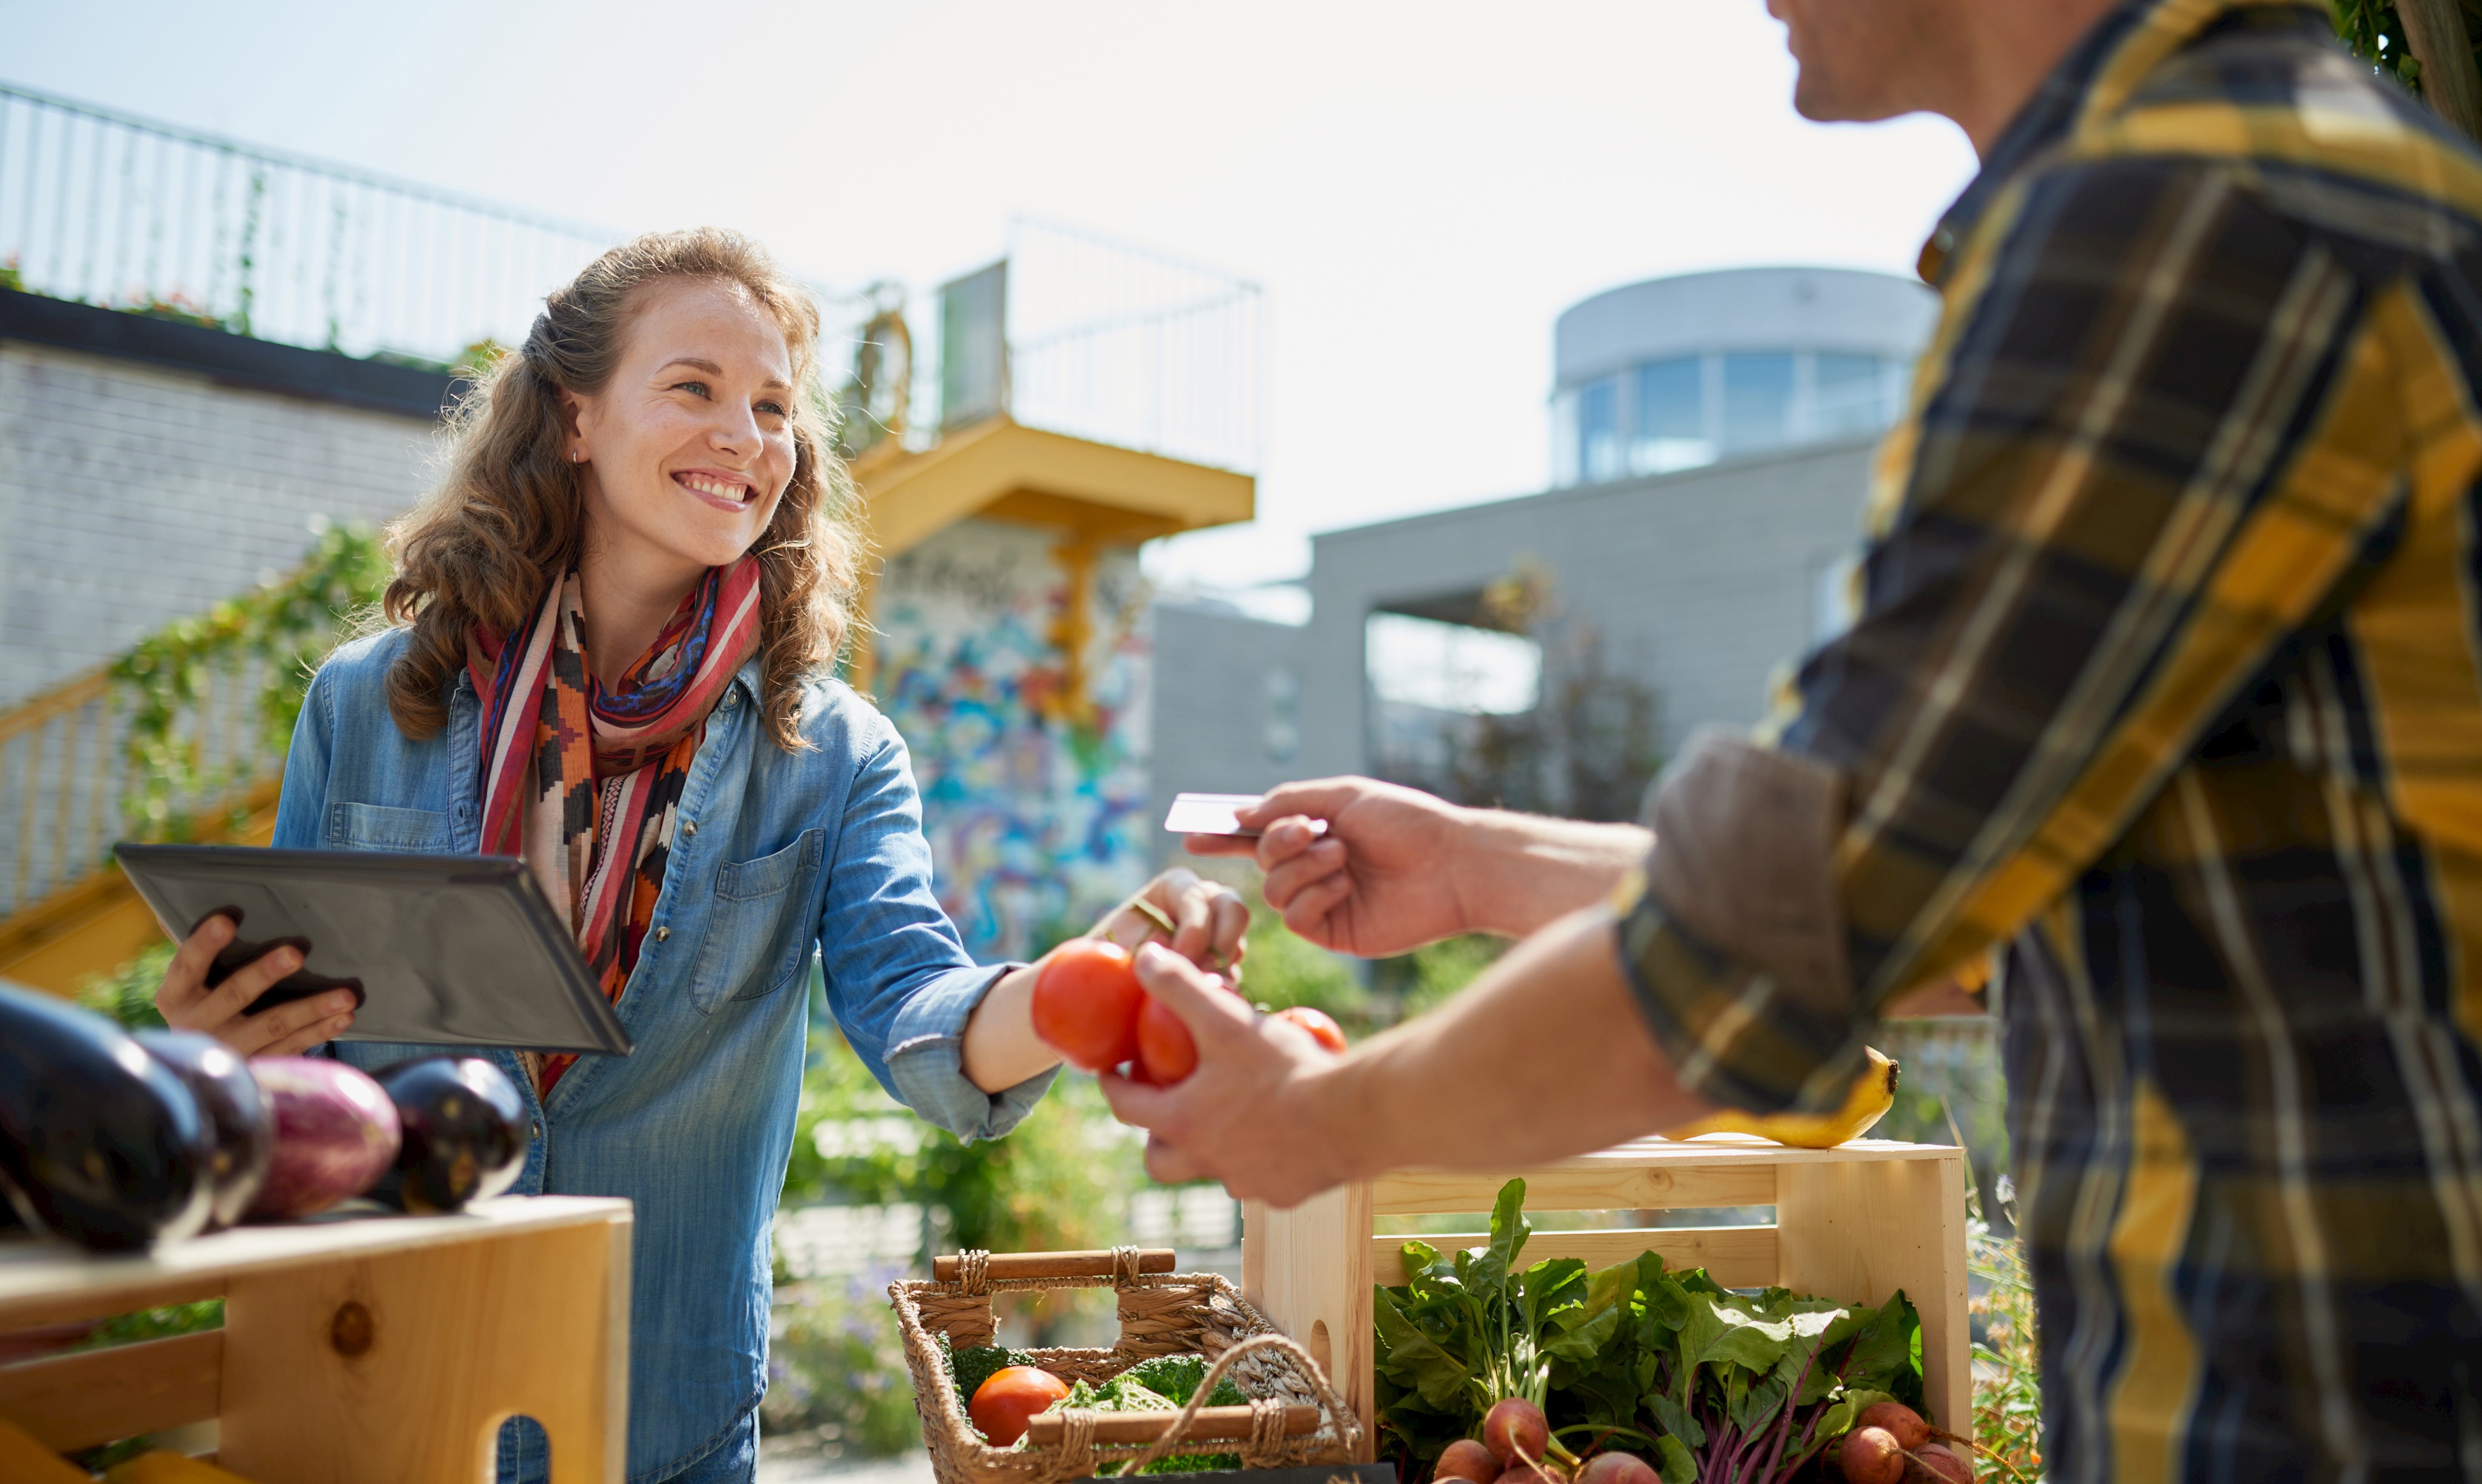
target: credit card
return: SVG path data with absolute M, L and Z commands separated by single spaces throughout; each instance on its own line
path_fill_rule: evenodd
M 1260 832 L 1243 828 L 1236 817 L 1239 810 L 1257 804 L 1264 795 L 1182 792 L 1176 795 L 1165 819 L 1164 829 L 1175 834 L 1223 835 L 1255 838 Z M 1313 833 L 1325 834 L 1326 820 L 1312 820 Z

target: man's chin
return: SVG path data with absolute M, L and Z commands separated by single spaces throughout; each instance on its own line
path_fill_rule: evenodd
M 1796 112 L 1807 120 L 1824 123 L 1853 122 L 1858 123 L 1882 121 L 1916 110 L 1892 104 L 1884 99 L 1857 97 L 1826 81 L 1814 81 L 1809 69 L 1805 69 L 1796 82 L 1792 102 Z

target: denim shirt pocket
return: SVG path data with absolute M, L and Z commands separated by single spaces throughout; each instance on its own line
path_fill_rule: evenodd
M 326 834 L 330 848 L 370 851 L 427 853 L 448 853 L 453 847 L 448 815 L 442 812 L 339 801 L 330 806 Z
M 756 860 L 724 864 L 718 874 L 702 943 L 691 976 L 692 998 L 700 1010 L 712 1015 L 724 1001 L 764 998 L 786 986 L 807 962 L 813 923 L 813 892 L 824 860 L 826 829 L 811 828 L 783 849 Z

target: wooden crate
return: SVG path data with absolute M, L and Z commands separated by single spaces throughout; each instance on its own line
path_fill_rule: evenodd
M 222 1330 L 0 1366 L 0 1415 L 60 1451 L 216 1418 L 219 1464 L 257 1484 L 489 1484 L 499 1424 L 522 1413 L 545 1426 L 555 1484 L 617 1484 L 624 1478 L 631 1205 L 622 1199 L 547 1197 L 496 1199 L 451 1217 L 367 1216 L 240 1229 L 138 1256 L 93 1257 L 54 1242 L 0 1241 L 0 1330 L 48 1325 L 221 1296 L 227 1303 Z
M 1362 1419 L 1363 1459 L 1373 1456 L 1373 1287 L 1402 1283 L 1401 1235 L 1375 1235 L 1377 1217 L 1488 1212 L 1506 1179 L 1525 1178 L 1527 1212 L 1774 1206 L 1776 1225 L 1572 1232 L 1536 1229 L 1519 1260 L 1573 1256 L 1597 1268 L 1654 1250 L 1675 1267 L 1703 1266 L 1729 1288 L 1775 1285 L 1847 1302 L 1880 1304 L 1900 1287 L 1916 1307 L 1922 1323 L 1925 1399 L 1939 1424 L 1964 1431 L 1971 1417 L 1963 1150 L 1863 1139 L 1828 1151 L 1792 1149 L 1743 1135 L 1713 1135 L 1686 1143 L 1646 1139 L 1536 1169 L 1493 1175 L 1412 1171 L 1333 1190 L 1287 1211 L 1246 1204 L 1242 1290 L 1278 1326 L 1304 1342 Z M 1486 1232 L 1423 1236 L 1441 1251 L 1486 1244 Z

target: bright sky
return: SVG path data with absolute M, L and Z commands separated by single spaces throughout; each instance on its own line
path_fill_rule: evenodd
M 1541 5 L 1255 0 L 1252 3 L 757 0 L 727 6 L 633 1 L 436 0 L 420 8 L 280 0 L 126 0 L 108 6 L 0 0 L 0 79 L 627 230 L 714 222 L 753 232 L 795 268 L 832 284 L 891 277 L 925 284 L 997 255 L 1012 213 L 1060 221 L 1235 270 L 1266 285 L 1273 328 L 1268 441 L 1254 527 L 1185 538 L 1149 555 L 1157 576 L 1228 586 L 1299 574 L 1309 532 L 1538 490 L 1545 479 L 1551 322 L 1570 303 L 1621 282 L 1696 268 L 1797 262 L 1909 271 L 1923 233 L 1974 167 L 1962 135 L 1941 120 L 1821 128 L 1790 110 L 1791 66 L 1761 0 L 1552 0 Z

